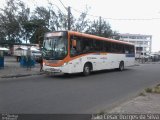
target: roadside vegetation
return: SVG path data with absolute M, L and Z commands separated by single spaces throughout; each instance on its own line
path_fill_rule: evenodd
M 140 94 L 139 92 L 139 96 L 146 96 L 146 93 L 145 92 L 141 92 Z
M 152 88 L 148 88 L 144 90 L 148 93 L 156 93 L 160 94 L 160 84 L 158 84 L 158 85 Z
M 154 87 L 150 88 L 146 88 L 143 93 L 142 91 L 139 95 L 140 96 L 146 96 L 146 93 L 155 93 L 160 94 L 160 84 L 159 84 Z

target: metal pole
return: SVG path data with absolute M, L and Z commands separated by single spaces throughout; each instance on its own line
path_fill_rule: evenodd
M 99 36 L 101 36 L 101 15 L 99 18 Z
M 70 16 L 71 12 L 70 9 L 70 5 L 68 8 L 68 30 L 70 30 Z

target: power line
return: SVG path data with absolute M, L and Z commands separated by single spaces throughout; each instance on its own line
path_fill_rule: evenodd
M 70 23 L 70 18 L 71 12 L 70 11 L 70 7 L 67 8 L 69 9 L 67 9 L 61 0 L 59 0 L 62 5 L 66 10 L 68 14 L 68 16 L 66 20 L 68 21 L 68 29 L 69 31 L 71 26 Z M 54 5 L 61 11 L 64 16 L 67 16 L 65 15 L 64 14 L 57 5 L 53 4 L 50 2 L 49 1 L 49 0 L 48 1 L 50 5 L 51 3 L 51 6 Z
M 69 6 L 67 10 L 67 8 L 63 3 L 61 0 L 59 0 L 63 7 L 65 8 L 68 13 L 68 29 L 69 31 L 71 26 L 70 21 L 70 19 L 71 11 Z
M 46 1 L 48 1 L 48 5 L 49 3 L 52 7 L 53 4 L 56 8 L 57 7 L 58 10 L 61 11 L 62 14 L 65 15 L 62 11 L 58 6 L 58 5 L 52 3 L 48 0 Z
M 71 7 L 73 10 L 79 13 L 85 13 L 83 12 L 72 7 Z M 85 14 L 92 17 L 100 18 L 99 17 L 99 16 L 92 15 L 90 14 Z
M 66 7 L 61 0 L 59 0 L 62 5 L 66 10 L 68 12 L 67 8 Z
M 160 20 L 160 18 L 107 18 L 103 17 L 103 19 L 117 20 L 122 21 L 147 21 L 156 20 Z
M 160 20 L 160 18 L 112 18 L 100 17 L 107 20 L 113 20 L 126 21 L 147 21 L 156 20 Z M 86 14 L 86 15 L 97 18 L 98 20 L 99 16 L 94 15 L 90 14 Z M 85 13 L 83 12 L 72 7 L 73 10 L 79 13 Z
M 49 3 L 52 5 L 56 6 L 61 13 L 65 16 L 65 15 L 59 7 L 55 4 Z

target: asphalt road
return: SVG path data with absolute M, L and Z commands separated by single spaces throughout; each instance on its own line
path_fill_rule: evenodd
M 20 78 L 4 79 L 0 79 L 0 113 L 52 113 L 96 113 L 100 111 L 109 109 L 109 108 L 119 104 L 119 103 L 128 99 L 136 95 L 147 87 L 156 84 L 160 82 L 160 64 L 149 64 L 147 65 L 136 66 L 126 70 L 122 72 L 114 71 L 115 70 L 104 71 L 98 72 L 86 77 L 83 77 L 79 74 L 74 75 L 70 76 L 55 76 L 57 77 L 43 75 Z

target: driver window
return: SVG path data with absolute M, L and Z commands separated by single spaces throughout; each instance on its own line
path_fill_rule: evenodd
M 77 43 L 76 37 L 71 37 L 70 44 L 70 53 L 71 57 L 73 57 L 77 55 L 76 45 Z
M 71 57 L 73 57 L 82 53 L 81 51 L 83 50 L 81 50 L 82 46 L 81 39 L 79 36 L 71 36 L 70 43 L 70 53 Z

